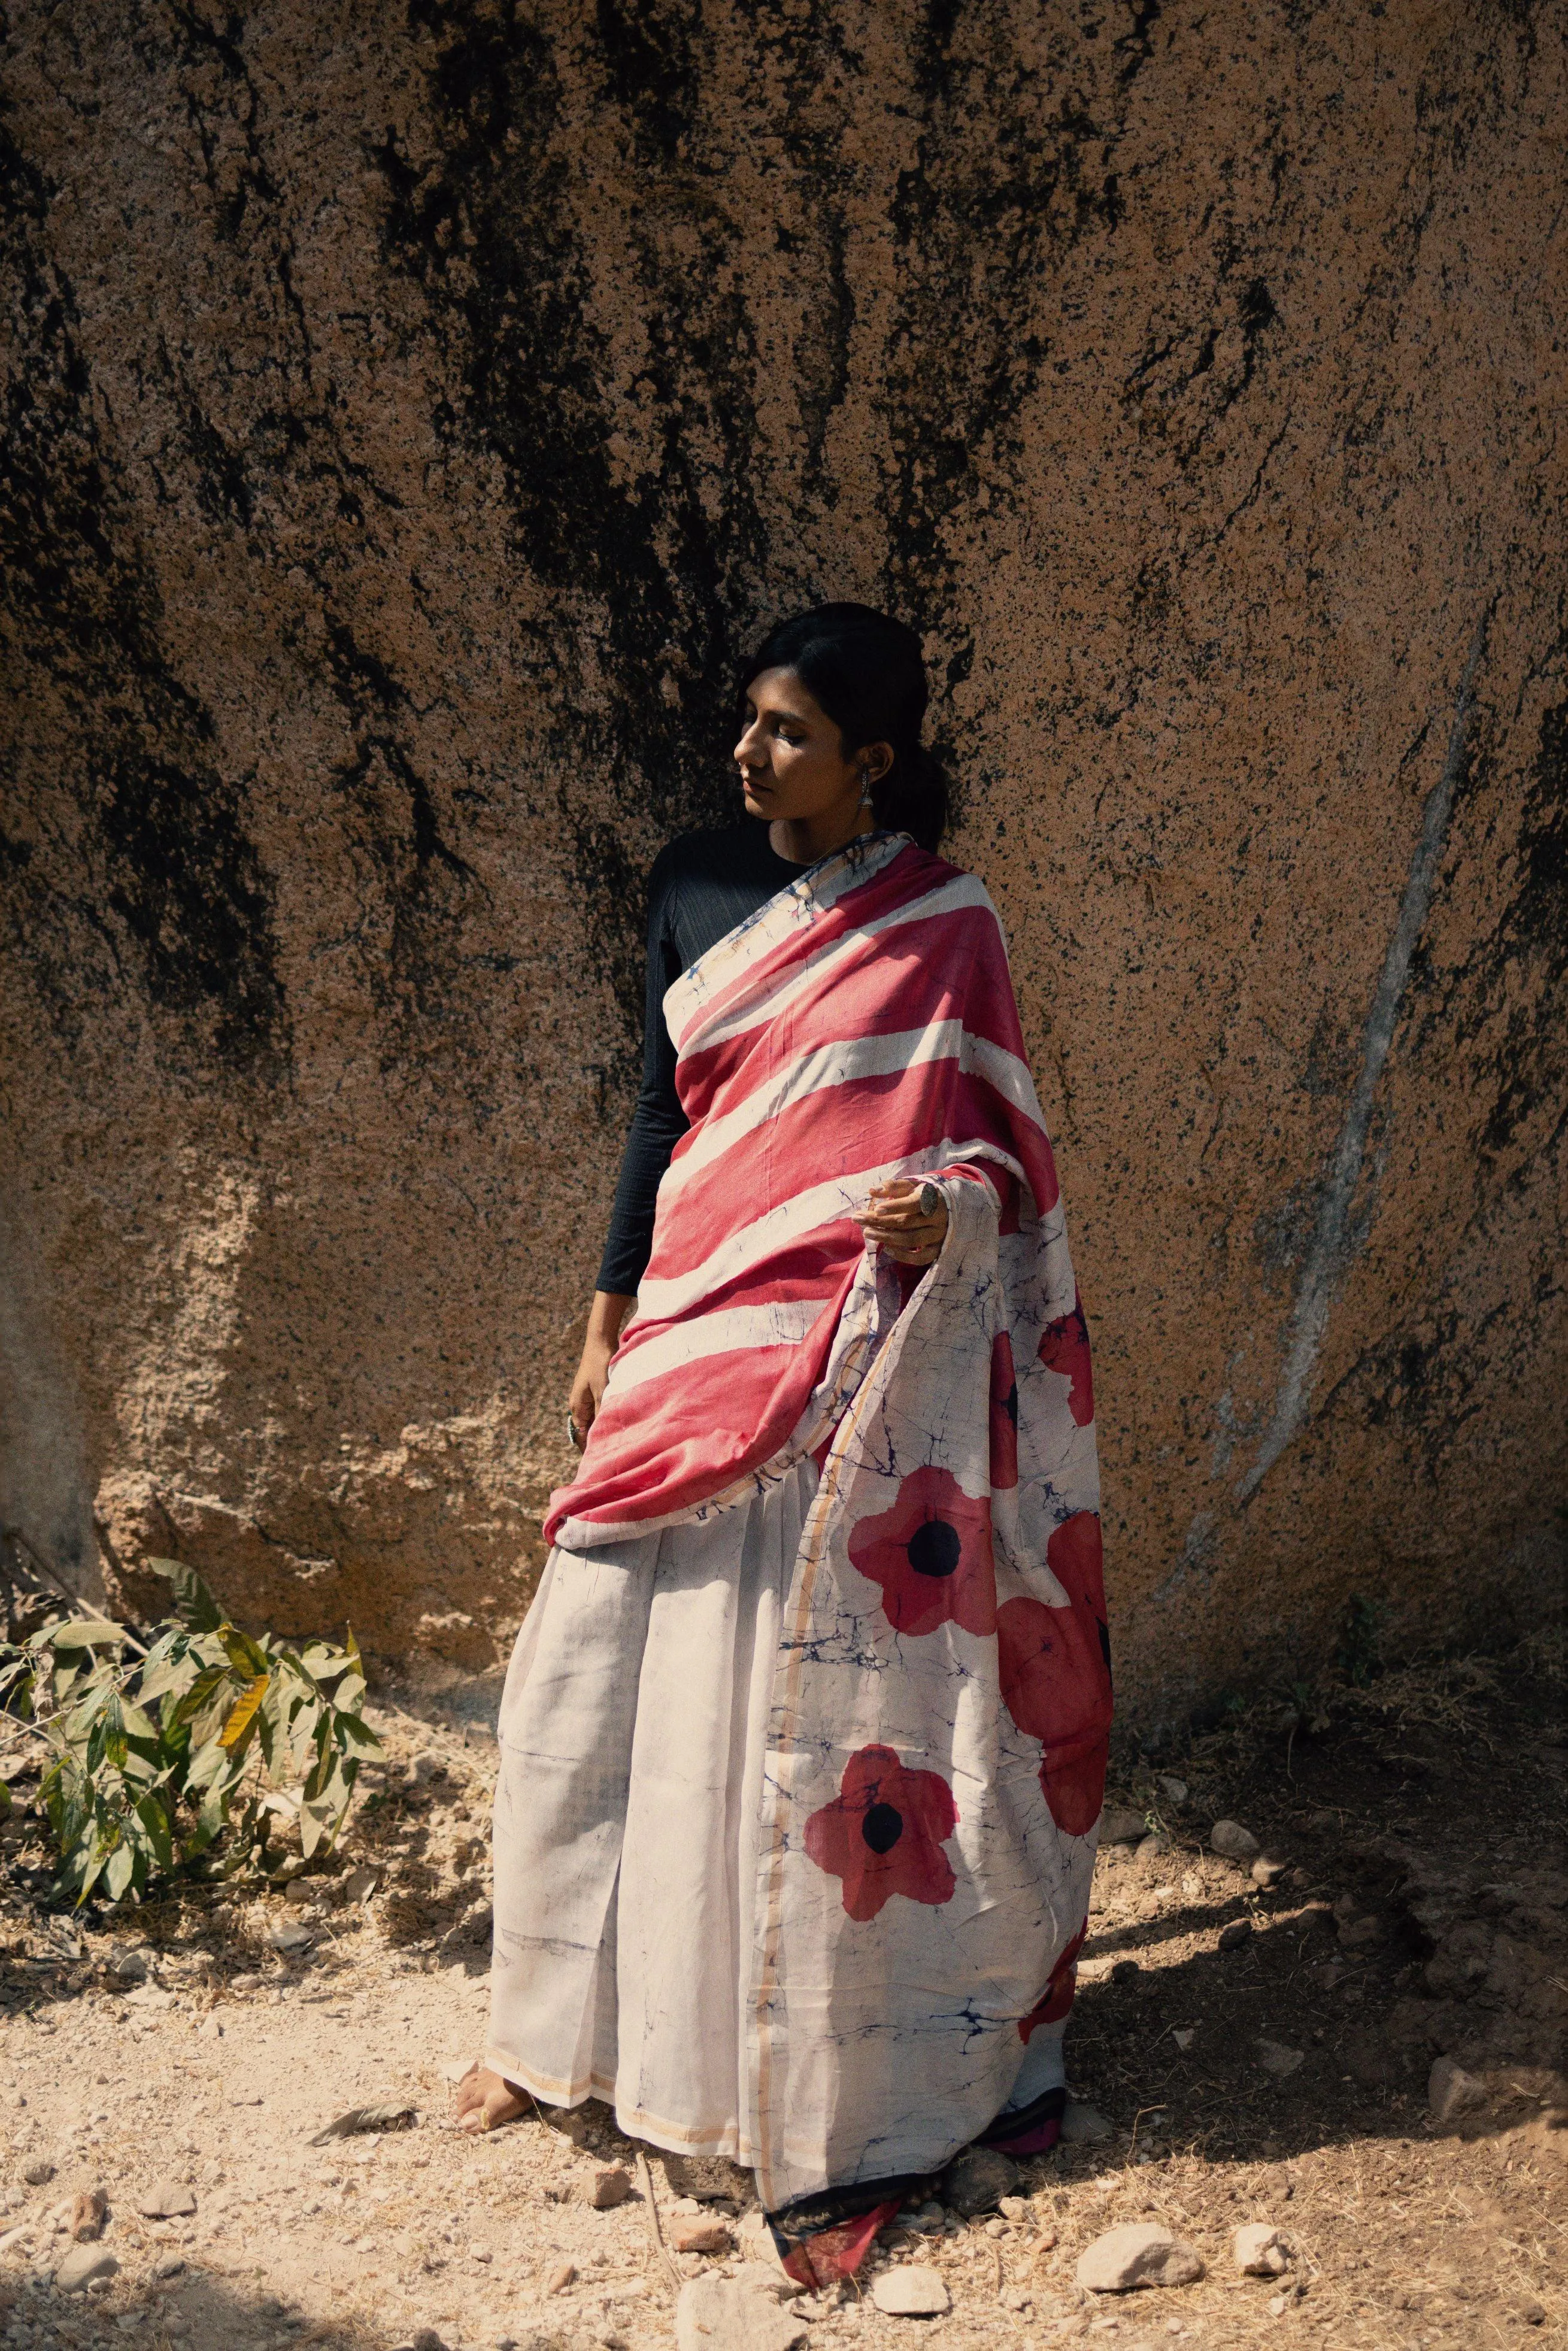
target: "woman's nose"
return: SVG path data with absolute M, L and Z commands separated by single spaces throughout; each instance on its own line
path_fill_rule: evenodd
M 745 728 L 735 748 L 734 757 L 737 765 L 756 764 L 752 756 L 756 747 L 758 732 L 758 726 L 754 722 Z

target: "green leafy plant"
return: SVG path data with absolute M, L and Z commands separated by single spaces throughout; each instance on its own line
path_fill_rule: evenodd
M 343 1827 L 362 1757 L 381 1745 L 358 1711 L 366 1690 L 362 1664 L 350 1631 L 342 1648 L 315 1641 L 296 1649 L 266 1634 L 255 1639 L 226 1617 L 202 1578 L 183 1563 L 161 1559 L 150 1564 L 173 1585 L 174 1611 L 145 1644 L 121 1624 L 76 1614 L 50 1620 L 20 1643 L 0 1646 L 0 1703 L 36 1726 L 50 1750 L 39 1789 L 62 1857 L 57 1894 L 84 1901 L 96 1887 L 116 1899 L 142 1890 L 152 1877 L 199 1865 L 225 1876 L 269 1867 L 271 1837 L 297 1825 L 305 1856 L 330 1850 Z

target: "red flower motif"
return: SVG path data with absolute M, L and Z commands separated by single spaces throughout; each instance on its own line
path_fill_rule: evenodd
M 1041 1999 L 1030 2012 L 1018 2022 L 1020 2039 L 1027 2044 L 1037 2027 L 1059 2022 L 1070 2012 L 1075 1994 L 1077 1957 L 1086 1938 L 1087 1919 L 1057 1959 Z
M 820 1868 L 841 1880 L 844 1910 L 856 1922 L 870 1921 L 894 1893 L 934 1907 L 947 1903 L 956 1889 L 955 1873 L 941 1847 L 957 1825 L 957 1811 L 949 1784 L 937 1772 L 904 1766 L 892 1749 L 872 1744 L 852 1753 L 845 1768 L 838 1798 L 809 1817 L 804 1833 L 805 1850 Z
M 1103 1633 L 1106 1614 L 1104 1598 L 1102 1524 L 1097 1512 L 1081 1510 L 1059 1523 L 1047 1541 L 1047 1562 L 1052 1573 L 1069 1594 L 1072 1604 L 1088 1608 L 1102 1628 L 1101 1646 L 1106 1650 L 1106 1670 L 1109 1674 L 1108 1639 Z
M 1072 1312 L 1045 1326 L 1038 1350 L 1040 1362 L 1051 1371 L 1067 1376 L 1071 1383 L 1068 1401 L 1071 1416 L 1077 1426 L 1087 1426 L 1093 1417 L 1092 1375 L 1088 1332 L 1081 1300 L 1076 1294 Z
M 990 1392 L 990 1480 L 993 1490 L 1014 1488 L 1018 1481 L 1018 1432 L 1019 1405 L 1017 1382 L 1009 1333 L 1002 1330 L 994 1340 L 991 1360 Z
M 1100 1525 L 1096 1512 L 1075 1512 L 1055 1529 L 1047 1546 L 1048 1563 L 1071 1596 L 1067 1607 L 1054 1607 L 1027 1595 L 1008 1600 L 997 1614 L 1002 1698 L 1019 1728 L 1051 1748 L 1060 1748 L 1109 1726 L 1112 1693 L 1100 1564 Z
M 1080 1510 L 1057 1526 L 1047 1546 L 1048 1564 L 1069 1595 L 1068 1606 L 1055 1608 L 1027 1595 L 1009 1600 L 997 1612 L 1000 1693 L 1019 1729 L 1041 1740 L 1043 1749 L 1041 1787 L 1057 1823 L 1069 1834 L 1086 1834 L 1101 1811 L 1113 1700 L 1109 1641 L 1104 1614 L 1101 1533 L 1098 1514 Z
M 1099 1819 L 1103 1806 L 1103 1794 L 1108 1761 L 1108 1740 L 1103 1736 L 1085 1750 L 1064 1752 L 1047 1750 L 1041 1761 L 1040 1779 L 1042 1792 L 1056 1823 L 1065 1834 L 1085 1836 Z
M 859 1521 L 849 1537 L 849 1559 L 862 1574 L 883 1587 L 883 1608 L 893 1629 L 918 1636 L 950 1620 L 971 1633 L 985 1635 L 996 1631 L 996 1598 L 988 1499 L 968 1497 L 947 1470 L 929 1466 L 914 1471 L 902 1481 L 893 1509 Z

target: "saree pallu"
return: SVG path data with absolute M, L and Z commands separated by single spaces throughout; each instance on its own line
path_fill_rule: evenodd
M 664 999 L 689 1129 L 661 1186 L 652 1259 L 575 1482 L 551 1499 L 552 1572 L 672 1529 L 737 1523 L 805 1465 L 816 1472 L 777 1614 L 765 1727 L 743 1770 L 746 1949 L 736 1955 L 746 2110 L 738 2127 L 768 2210 L 865 2183 L 931 2173 L 989 2124 L 1010 2093 L 1030 2032 L 1065 2014 L 1086 1916 L 1112 1715 L 1090 1364 L 1051 1154 L 1027 1066 L 999 924 L 982 885 L 897 835 L 876 835 L 813 867 L 683 975 Z M 912 1285 L 864 1242 L 853 1217 L 874 1185 L 901 1175 L 935 1181 L 949 1209 L 941 1258 Z M 538 1950 L 507 1949 L 498 1901 L 497 1967 L 546 1967 Z

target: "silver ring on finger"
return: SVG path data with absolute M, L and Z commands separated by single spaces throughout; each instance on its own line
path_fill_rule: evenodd
M 571 1407 L 569 1405 L 566 1410 L 566 1424 L 569 1441 L 576 1451 L 580 1452 L 585 1448 L 586 1439 L 580 1431 Z

